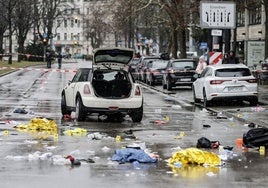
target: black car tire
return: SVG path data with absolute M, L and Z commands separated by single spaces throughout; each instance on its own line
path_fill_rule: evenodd
M 258 97 L 254 97 L 252 98 L 251 98 L 249 102 L 251 106 L 256 106 L 258 103 Z
M 210 101 L 207 100 L 205 88 L 203 91 L 203 105 L 205 108 L 210 106 Z
M 167 80 L 167 90 L 170 91 L 172 90 L 172 86 L 169 80 Z
M 201 101 L 201 100 L 196 98 L 196 95 L 194 86 L 192 86 L 193 94 L 194 102 L 196 103 L 200 103 Z
M 149 81 L 148 82 L 150 86 L 153 86 L 154 84 L 152 75 L 149 76 Z
M 62 94 L 61 101 L 61 111 L 62 115 L 70 115 L 71 113 L 71 111 L 69 110 L 67 110 L 66 101 L 65 94 Z
M 167 86 L 164 80 L 164 79 L 163 77 L 162 83 L 163 89 L 167 89 Z
M 142 120 L 143 116 L 143 104 L 141 107 L 136 110 L 133 111 L 131 115 L 132 121 L 135 122 L 140 122 Z
M 85 113 L 85 112 L 82 101 L 80 97 L 78 97 L 76 101 L 76 111 L 75 116 L 78 121 L 84 121 L 86 116 Z

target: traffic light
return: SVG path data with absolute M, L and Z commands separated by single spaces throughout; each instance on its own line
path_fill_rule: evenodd
M 46 45 L 47 45 L 48 42 L 46 38 L 43 38 L 43 44 Z

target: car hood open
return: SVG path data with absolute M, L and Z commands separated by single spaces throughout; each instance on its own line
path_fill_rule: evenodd
M 117 65 L 118 66 L 125 66 L 129 64 L 133 58 L 134 56 L 134 51 L 133 49 L 125 48 L 99 48 L 95 50 L 94 51 L 93 60 L 93 64 L 96 65 L 102 65 L 109 66 L 109 64 L 113 65 L 113 66 Z

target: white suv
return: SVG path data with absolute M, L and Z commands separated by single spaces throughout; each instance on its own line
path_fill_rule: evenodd
M 78 121 L 85 120 L 86 116 L 90 114 L 96 113 L 99 115 L 105 115 L 109 117 L 114 117 L 128 115 L 132 118 L 133 122 L 140 122 L 143 117 L 143 100 L 142 91 L 140 85 L 136 83 L 129 71 L 128 64 L 132 60 L 134 53 L 133 49 L 123 48 L 99 48 L 94 51 L 93 58 L 93 68 L 83 68 L 79 69 L 73 78 L 62 91 L 61 107 L 62 115 L 71 114 L 72 110 L 76 112 L 76 118 Z
M 256 78 L 252 74 L 248 67 L 242 64 L 223 64 L 221 65 L 211 65 L 206 67 L 203 71 L 199 77 L 193 84 L 193 89 L 194 101 L 197 102 L 203 101 L 205 107 L 211 104 L 213 101 L 221 99 L 228 100 L 232 100 L 234 99 L 242 101 L 249 101 L 251 105 L 257 105 L 258 101 L 258 87 Z

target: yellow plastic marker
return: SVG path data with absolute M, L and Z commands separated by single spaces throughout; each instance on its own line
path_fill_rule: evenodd
M 265 146 L 260 146 L 259 150 L 260 154 L 261 155 L 265 155 Z
M 121 136 L 117 135 L 116 138 L 116 142 L 121 142 Z

